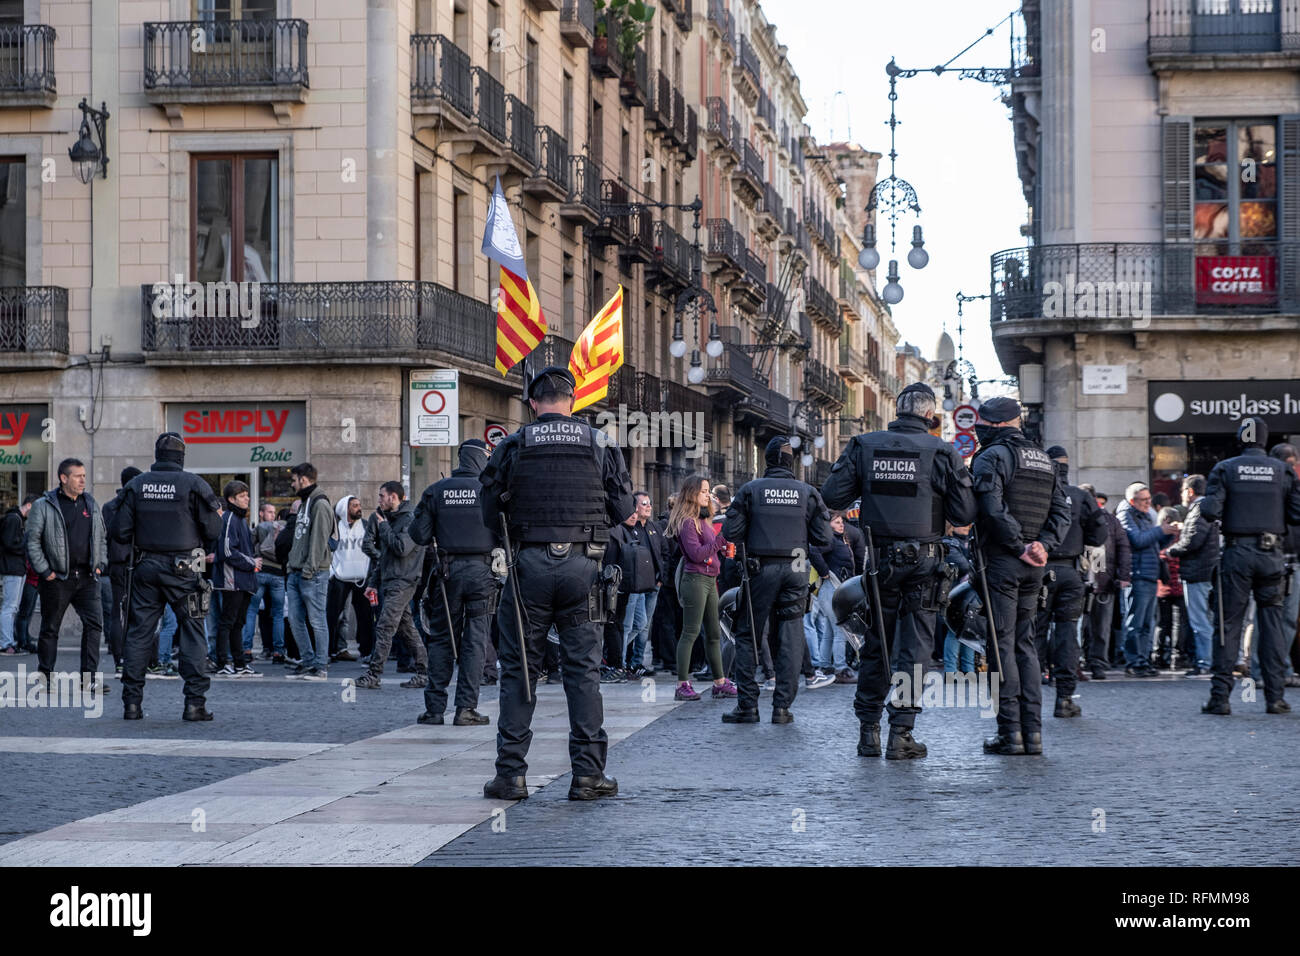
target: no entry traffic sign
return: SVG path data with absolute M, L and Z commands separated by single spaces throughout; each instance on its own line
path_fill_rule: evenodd
M 973 406 L 968 404 L 964 404 L 954 409 L 953 416 L 954 425 L 958 431 L 968 432 L 975 426 L 977 419 L 977 409 Z

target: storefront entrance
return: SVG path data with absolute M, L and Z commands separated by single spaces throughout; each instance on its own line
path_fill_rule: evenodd
M 0 513 L 20 503 L 26 495 L 43 493 L 50 488 L 50 466 L 51 444 L 42 440 L 44 423 L 48 417 L 48 405 L 41 404 L 5 405 L 0 403 Z

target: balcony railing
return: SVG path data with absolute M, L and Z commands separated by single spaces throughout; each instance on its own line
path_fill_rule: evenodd
M 475 116 L 479 126 L 490 136 L 501 143 L 506 141 L 506 116 L 504 87 L 483 67 L 471 67 L 474 92 Z
M 793 166 L 802 175 L 805 170 L 805 159 L 802 147 L 801 138 L 796 135 L 791 137 L 790 148 Z
M 991 256 L 991 317 L 994 322 L 1009 319 L 1052 319 L 1100 322 L 1157 316 L 1183 316 L 1197 314 L 1244 314 L 1300 312 L 1300 242 L 1266 240 L 1214 241 L 1187 243 L 1108 243 L 1051 245 L 1005 250 Z
M 693 18 L 692 0 L 676 0 L 678 8 L 675 14 L 675 18 L 678 29 L 684 33 L 689 32 L 692 26 Z
M 66 287 L 23 286 L 19 287 L 0 287 L 0 353 L 69 352 L 68 316 L 68 295 Z
M 601 206 L 601 184 L 599 168 L 595 162 L 582 155 L 572 155 L 570 159 L 570 183 L 569 202 L 581 204 L 594 211 L 599 211 Z
M 22 99 L 22 105 L 41 103 L 52 106 L 57 93 L 54 66 L 54 46 L 56 31 L 52 26 L 36 24 L 0 26 L 0 104 L 18 105 L 16 101 Z
M 737 271 L 744 270 L 746 249 L 743 239 L 734 229 L 731 222 L 725 219 L 713 219 L 707 221 L 708 237 L 707 251 L 709 256 L 722 259 L 724 264 Z
M 768 132 L 774 136 L 776 132 L 775 111 L 774 104 L 766 92 L 760 89 L 757 106 L 755 112 L 756 119 L 764 124 Z
M 745 248 L 745 274 L 753 281 L 763 288 L 765 297 L 767 282 L 767 270 L 765 261 L 752 250 Z
M 537 128 L 538 171 L 547 179 L 559 186 L 567 194 L 570 182 L 568 144 L 564 137 L 551 127 L 544 125 Z
M 307 48 L 308 23 L 301 19 L 251 19 L 247 20 L 205 20 L 170 22 L 145 22 L 143 87 L 149 92 L 250 87 L 267 89 L 308 87 Z
M 1289 0 L 1149 0 L 1148 54 L 1221 54 L 1262 53 L 1300 50 L 1300 9 Z
M 760 61 L 757 53 L 747 37 L 742 35 L 739 42 L 739 58 L 741 70 L 749 74 L 755 87 L 759 86 L 761 71 Z
M 671 129 L 672 121 L 672 97 L 673 89 L 669 79 L 660 69 L 656 74 L 651 103 L 646 112 L 646 121 L 657 125 L 661 131 L 667 132 Z
M 533 110 L 513 94 L 508 94 L 506 98 L 510 149 L 523 160 L 528 167 L 536 168 L 537 163 L 536 140 L 536 130 Z
M 641 46 L 637 46 L 634 51 L 634 55 L 630 63 L 625 63 L 625 69 L 619 84 L 621 98 L 626 105 L 633 107 L 644 107 L 648 101 L 649 87 L 647 54 Z
M 684 145 L 686 140 L 686 120 L 685 116 L 686 110 L 684 97 L 680 90 L 674 90 L 673 97 L 672 125 L 671 132 L 673 141 L 679 145 Z
M 572 46 L 585 48 L 591 45 L 595 31 L 595 12 L 592 0 L 564 0 L 560 15 L 560 29 L 563 36 Z
M 233 361 L 245 358 L 251 353 L 334 355 L 343 358 L 369 354 L 404 355 L 413 350 L 438 351 L 491 367 L 495 360 L 495 324 L 491 305 L 431 282 L 376 281 L 362 282 L 261 283 L 254 325 L 246 329 L 240 315 L 173 317 L 169 308 L 158 309 L 152 285 L 142 285 L 142 352 L 157 357 L 202 352 L 229 352 Z
M 620 78 L 624 71 L 624 64 L 615 37 L 606 36 L 595 38 L 590 54 L 590 68 L 595 75 L 605 78 Z M 597 19 L 598 28 L 606 22 L 603 16 Z
M 418 101 L 443 100 L 467 118 L 473 115 L 473 89 L 469 56 L 444 35 L 411 35 L 411 98 Z
M 693 268 L 693 245 L 666 222 L 662 220 L 654 222 L 653 230 L 654 261 L 646 267 L 647 282 L 664 283 L 676 288 L 683 288 L 690 282 Z
M 693 161 L 697 153 L 698 135 L 698 117 L 694 106 L 686 106 L 685 137 L 683 145 L 685 160 L 688 164 Z
M 632 212 L 625 218 L 628 236 L 619 252 L 624 258 L 645 263 L 651 262 L 655 255 L 654 222 L 649 207 L 637 204 L 632 206 Z
M 707 382 L 712 385 L 726 385 L 746 395 L 766 391 L 766 384 L 759 379 L 753 368 L 752 360 L 740 345 L 727 341 L 724 334 L 723 354 L 714 360 L 716 364 L 707 370 Z

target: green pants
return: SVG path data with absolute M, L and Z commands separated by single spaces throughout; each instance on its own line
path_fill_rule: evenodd
M 683 624 L 676 650 L 678 681 L 690 680 L 690 661 L 695 642 L 703 625 L 706 639 L 706 653 L 715 681 L 724 677 L 721 655 L 721 633 L 719 621 L 718 595 L 715 577 L 698 573 L 683 573 L 679 595 L 683 610 Z

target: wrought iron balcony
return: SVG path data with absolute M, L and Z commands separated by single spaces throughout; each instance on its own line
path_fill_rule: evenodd
M 760 89 L 755 114 L 756 123 L 760 125 L 762 129 L 774 138 L 776 134 L 775 107 L 765 90 Z
M 627 206 L 629 198 L 627 187 L 615 180 L 603 179 L 600 184 L 600 221 L 586 232 L 587 242 L 600 250 L 609 245 L 626 245 L 629 240 L 629 216 L 625 214 L 611 214 L 610 207 Z
M 742 201 L 752 206 L 761 199 L 765 175 L 762 158 L 749 140 L 744 139 L 741 151 L 742 161 L 732 172 L 732 183 L 737 190 Z
M 697 154 L 698 145 L 698 118 L 697 113 L 693 106 L 686 106 L 685 139 L 683 143 L 684 161 L 688 164 L 694 161 Z
M 764 182 L 762 189 L 762 199 L 757 222 L 760 233 L 769 240 L 775 238 L 780 232 L 785 211 L 776 188 L 769 182 Z
M 265 102 L 277 104 L 277 112 L 287 109 L 286 103 L 303 102 L 309 86 L 307 60 L 308 23 L 301 19 L 254 19 L 246 20 L 206 20 L 144 23 L 143 84 L 147 100 L 154 104 L 172 106 L 195 103 Z
M 52 107 L 58 99 L 54 67 L 54 44 L 57 36 L 54 27 L 38 24 L 0 26 L 0 107 Z
M 522 186 L 525 193 L 543 201 L 564 202 L 568 196 L 570 179 L 568 145 L 565 139 L 551 127 L 544 125 L 537 128 L 536 135 L 537 166 L 533 174 L 524 179 Z
M 595 76 L 606 78 L 620 78 L 625 70 L 622 56 L 617 44 L 616 37 L 610 36 L 595 36 L 590 53 L 590 69 Z M 597 22 L 598 30 L 605 22 L 604 17 L 598 17 Z
M 746 247 L 742 237 L 737 233 L 729 220 L 723 219 L 712 219 L 707 221 L 708 243 L 705 255 L 708 263 L 719 275 L 720 280 L 724 282 L 744 271 Z
M 454 126 L 462 130 L 470 124 L 474 112 L 470 57 L 445 35 L 411 35 L 411 96 L 414 112 L 427 113 L 444 118 Z
M 685 100 L 680 90 L 674 90 L 673 97 L 673 117 L 670 138 L 678 146 L 684 145 L 686 139 L 685 124 Z
M 627 261 L 632 262 L 650 263 L 655 257 L 654 223 L 650 208 L 639 204 L 632 207 L 632 212 L 626 218 L 628 239 L 620 246 L 619 257 Z
M 575 345 L 574 341 L 553 333 L 548 333 L 538 345 L 535 351 L 529 354 L 534 368 L 543 368 L 552 365 L 562 367 L 567 367 Z
M 506 98 L 509 150 L 512 158 L 523 173 L 530 173 L 537 168 L 536 129 L 533 110 L 521 100 L 512 94 L 507 94 Z
M 738 329 L 728 326 L 724 326 L 719 329 L 723 342 L 723 353 L 714 361 L 714 365 L 707 370 L 707 384 L 711 387 L 725 388 L 742 397 L 766 390 L 766 384 L 759 379 L 753 368 L 752 359 L 740 345 L 740 334 Z
M 730 290 L 731 299 L 733 303 L 747 310 L 756 311 L 761 309 L 766 301 L 767 289 L 766 263 L 750 249 L 745 248 L 743 258 L 743 270 Z
M 847 399 L 847 387 L 837 374 L 819 360 L 810 357 L 804 364 L 803 378 L 805 394 L 820 404 L 831 405 L 843 405 Z
M 801 137 L 795 135 L 791 137 L 790 147 L 791 157 L 791 163 L 799 178 L 803 177 L 805 173 L 805 159 L 802 146 Z
M 693 17 L 692 0 L 676 0 L 677 6 L 677 10 L 674 16 L 678 30 L 685 34 L 690 32 L 693 22 Z
M 841 337 L 839 345 L 839 355 L 838 370 L 840 374 L 853 381 L 860 382 L 865 381 L 865 361 L 861 352 L 850 345 L 847 337 Z
M 659 291 L 672 294 L 690 285 L 693 267 L 693 244 L 664 221 L 655 221 L 653 228 L 654 257 L 645 270 L 646 283 L 658 287 Z
M 471 74 L 474 90 L 475 116 L 477 124 L 488 136 L 500 143 L 506 143 L 506 120 L 505 95 L 503 86 L 487 69 L 480 67 L 471 67 Z
M 646 106 L 649 96 L 648 65 L 646 52 L 641 46 L 637 46 L 630 64 L 625 63 L 625 68 L 619 84 L 620 95 L 624 104 L 633 108 Z
M 1294 3 L 1265 0 L 1149 0 L 1148 33 L 1148 55 L 1156 60 L 1178 55 L 1300 53 L 1300 11 Z
M 736 88 L 746 103 L 752 106 L 756 103 L 761 87 L 761 64 L 757 53 L 747 37 L 742 34 L 739 39 L 739 48 L 738 69 L 733 69 L 733 80 Z
M 193 363 L 198 352 L 208 364 L 243 364 L 251 362 L 282 362 L 290 358 L 372 361 L 387 361 L 416 352 L 440 353 L 477 362 L 488 370 L 495 362 L 495 324 L 492 305 L 431 282 L 373 281 L 361 282 L 261 283 L 251 328 L 241 316 L 174 316 L 170 307 L 159 308 L 153 285 L 142 285 L 142 349 L 151 363 Z
M 650 106 L 646 111 L 645 118 L 648 128 L 656 126 L 662 131 L 666 133 L 671 129 L 672 121 L 672 87 L 668 77 L 660 69 L 656 74 Z
M 733 121 L 729 115 L 726 103 L 721 97 L 709 97 L 706 102 L 706 140 L 710 147 L 719 151 L 725 160 L 735 163 L 740 162 L 740 154 L 733 145 Z M 738 122 L 735 126 L 738 133 Z
M 599 169 L 595 162 L 582 155 L 574 155 L 569 158 L 569 192 L 565 202 L 558 209 L 561 218 L 574 222 L 594 226 L 601 220 L 601 199 Z
M 66 288 L 47 286 L 0 287 L 0 366 L 7 368 L 42 365 L 56 353 L 66 356 L 69 349 L 68 310 L 68 293 Z
M 591 47 L 595 32 L 595 12 L 592 0 L 564 0 L 560 16 L 560 33 L 571 46 L 581 48 Z

